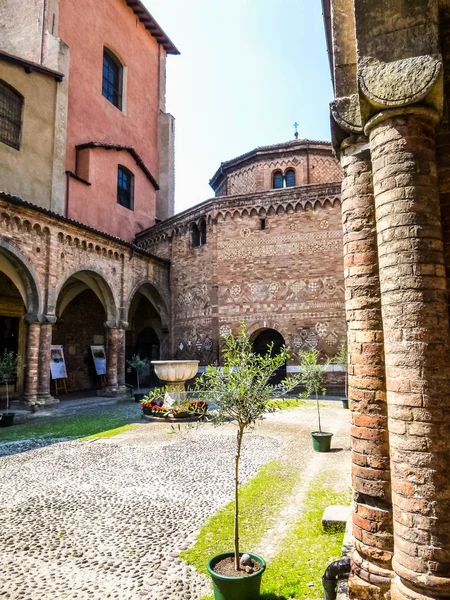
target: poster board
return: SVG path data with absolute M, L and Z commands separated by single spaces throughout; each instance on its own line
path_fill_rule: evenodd
M 62 345 L 51 345 L 51 358 L 50 363 L 51 379 L 54 380 L 67 378 L 67 374 L 64 356 L 63 347 Z
M 97 375 L 106 375 L 106 358 L 105 349 L 103 345 L 98 345 L 96 346 L 91 346 L 91 350 Z

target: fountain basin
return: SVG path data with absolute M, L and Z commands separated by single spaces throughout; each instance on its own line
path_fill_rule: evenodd
M 195 376 L 197 374 L 198 370 L 199 361 L 191 360 L 170 360 L 166 361 L 152 361 L 151 363 L 155 368 L 155 372 L 159 379 L 166 383 L 171 387 L 175 387 L 184 389 L 184 383 Z

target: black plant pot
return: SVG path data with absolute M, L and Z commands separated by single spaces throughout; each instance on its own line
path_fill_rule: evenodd
M 0 427 L 8 427 L 13 425 L 15 413 L 3 413 L 0 422 Z

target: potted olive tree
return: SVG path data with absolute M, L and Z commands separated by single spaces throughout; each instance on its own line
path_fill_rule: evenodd
M 320 406 L 318 396 L 319 393 L 325 394 L 326 390 L 324 387 L 324 380 L 325 370 L 330 361 L 327 361 L 323 364 L 319 364 L 318 360 L 320 354 L 318 350 L 312 349 L 301 354 L 300 366 L 301 370 L 300 376 L 302 385 L 305 387 L 304 397 L 315 396 L 317 410 L 319 430 L 311 433 L 313 441 L 313 449 L 319 452 L 327 452 L 330 450 L 332 433 L 322 431 L 321 421 Z
M 148 359 L 141 359 L 139 354 L 133 355 L 131 360 L 127 361 L 128 365 L 136 372 L 137 386 L 137 393 L 134 393 L 134 398 L 135 402 L 140 402 L 145 396 L 145 394 L 140 392 L 140 376 L 143 371 L 148 363 Z
M 277 355 L 272 355 L 273 348 L 269 345 L 267 354 L 261 356 L 254 354 L 245 326 L 241 324 L 237 336 L 224 335 L 223 362 L 223 367 L 208 367 L 197 383 L 196 390 L 209 399 L 216 407 L 212 414 L 216 423 L 233 421 L 237 426 L 237 438 L 234 464 L 234 551 L 227 551 L 212 557 L 207 564 L 207 569 L 213 580 L 215 600 L 253 600 L 259 597 L 260 584 L 266 565 L 263 558 L 251 552 L 241 553 L 239 543 L 239 466 L 244 435 L 249 428 L 264 417 L 265 413 L 274 411 L 273 398 L 293 389 L 300 381 L 299 377 L 289 379 L 276 386 L 269 384 L 271 377 L 279 367 L 284 364 L 289 356 L 284 347 Z
M 339 347 L 337 354 L 333 358 L 331 362 L 337 365 L 341 365 L 344 369 L 345 374 L 344 385 L 344 392 L 345 396 L 342 400 L 343 408 L 348 410 L 348 371 L 347 367 L 348 353 L 347 344 L 343 341 Z
M 15 413 L 9 412 L 10 408 L 9 388 L 9 384 L 15 380 L 17 375 L 18 359 L 17 354 L 12 351 L 9 351 L 5 349 L 2 355 L 0 355 L 0 383 L 6 384 L 6 413 L 3 413 L 0 422 L 0 426 L 4 427 L 13 425 Z

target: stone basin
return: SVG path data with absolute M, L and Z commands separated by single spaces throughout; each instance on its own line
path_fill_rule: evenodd
M 159 379 L 166 383 L 170 386 L 174 384 L 183 384 L 183 390 L 184 388 L 184 383 L 195 376 L 197 374 L 198 370 L 199 361 L 191 360 L 170 360 L 166 361 L 152 361 L 151 363 L 155 368 L 155 372 Z
M 167 385 L 168 390 L 165 395 L 164 400 L 164 405 L 169 407 L 175 404 L 180 405 L 185 401 L 185 382 L 193 378 L 197 374 L 198 370 L 199 361 L 189 360 L 170 360 L 166 361 L 152 361 L 151 364 L 154 365 L 156 375 Z

